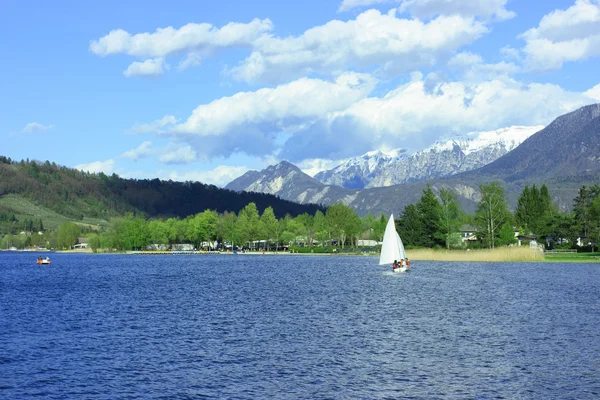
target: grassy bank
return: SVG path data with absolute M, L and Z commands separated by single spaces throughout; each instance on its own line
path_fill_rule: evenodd
M 444 250 L 422 249 L 407 250 L 408 257 L 413 260 L 442 261 L 449 261 L 486 262 L 521 262 L 544 261 L 544 255 L 539 251 L 534 250 L 527 247 L 502 247 L 504 248 L 489 249 L 471 250 L 467 251 L 463 250 Z
M 546 254 L 545 261 L 554 262 L 570 262 L 591 263 L 591 262 L 595 263 L 600 262 L 600 253 L 598 252 L 591 253 L 554 253 Z

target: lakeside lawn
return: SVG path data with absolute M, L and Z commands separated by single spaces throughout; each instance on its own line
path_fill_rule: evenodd
M 550 262 L 569 262 L 592 263 L 596 263 L 600 262 L 600 252 L 595 252 L 591 253 L 588 252 L 584 253 L 547 253 L 545 256 L 545 261 Z

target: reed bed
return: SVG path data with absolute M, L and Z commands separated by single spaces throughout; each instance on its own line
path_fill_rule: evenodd
M 450 261 L 483 262 L 523 262 L 544 261 L 544 254 L 540 250 L 527 247 L 501 247 L 503 248 L 470 250 L 444 250 L 422 249 L 407 250 L 407 256 L 412 260 Z

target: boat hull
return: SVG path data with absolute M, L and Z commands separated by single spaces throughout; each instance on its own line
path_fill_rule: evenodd
M 402 272 L 406 272 L 408 268 L 406 267 L 401 267 L 393 269 L 393 272 L 398 273 Z

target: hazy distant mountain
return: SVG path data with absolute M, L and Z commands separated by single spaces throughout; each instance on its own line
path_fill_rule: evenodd
M 599 181 L 600 173 L 600 104 L 587 106 L 557 118 L 547 127 L 532 135 L 515 148 L 484 167 L 447 177 L 418 182 L 411 182 L 392 186 L 361 189 L 347 189 L 332 185 L 326 185 L 307 175 L 288 162 L 283 162 L 260 172 L 250 172 L 230 183 L 227 188 L 237 190 L 264 191 L 284 198 L 302 203 L 318 203 L 326 205 L 340 201 L 353 207 L 362 215 L 368 213 L 400 213 L 406 205 L 418 201 L 425 186 L 429 184 L 436 190 L 445 186 L 457 193 L 465 208 L 472 211 L 475 203 L 479 198 L 479 185 L 499 180 L 504 182 L 509 202 L 514 205 L 516 198 L 526 184 L 544 183 L 548 185 L 555 200 L 562 206 L 568 208 L 581 185 Z M 455 143 L 451 146 L 434 145 L 428 153 L 438 153 L 460 147 L 460 152 L 467 156 L 478 153 L 483 157 L 482 150 L 501 151 L 501 146 L 479 146 L 477 140 L 469 143 Z M 523 129 L 522 135 L 537 129 L 517 127 L 493 132 L 488 135 L 507 137 Z M 422 162 L 424 167 L 430 167 L 429 162 L 433 164 L 437 157 L 428 158 L 425 150 L 414 160 Z M 368 157 L 385 159 L 385 155 L 369 153 Z M 252 181 L 258 175 L 260 179 Z M 379 165 L 374 161 L 373 166 Z
M 356 189 L 389 186 L 403 183 L 414 182 L 449 176 L 462 172 L 473 170 L 486 165 L 512 150 L 537 131 L 542 130 L 543 126 L 515 126 L 488 132 L 472 132 L 463 137 L 437 142 L 429 148 L 410 155 L 401 150 L 397 150 L 392 153 L 370 152 L 360 157 L 351 159 L 332 169 L 318 173 L 315 177 L 322 183 Z

